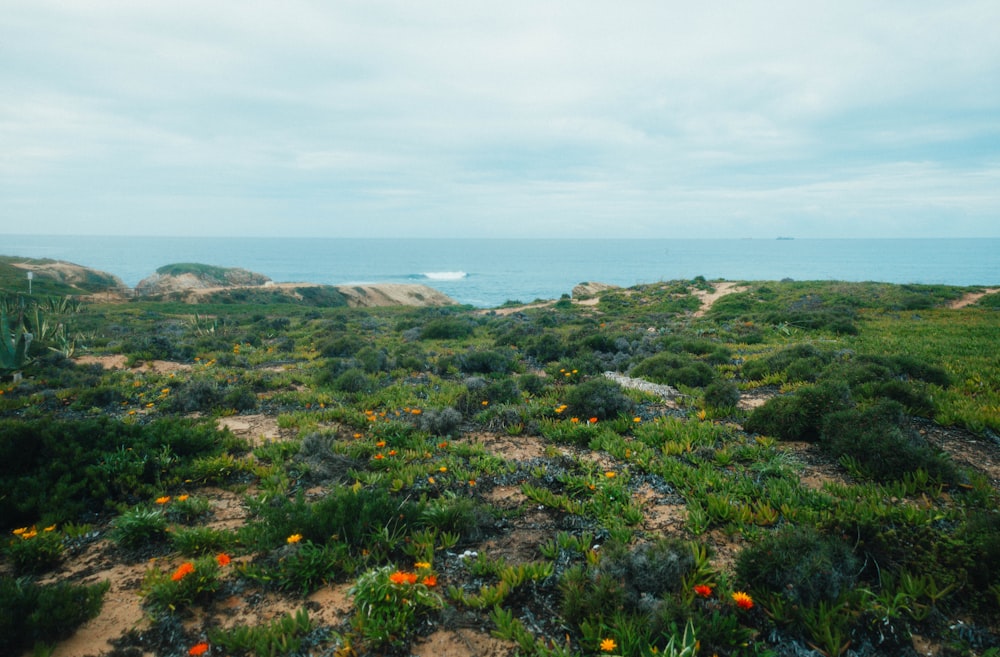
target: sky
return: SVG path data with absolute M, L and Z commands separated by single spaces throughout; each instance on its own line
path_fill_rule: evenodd
M 634 238 L 793 237 L 1000 237 L 1000 1 L 857 0 L 689 1 L 506 0 L 502 2 L 341 0 L 2 0 L 0 12 L 0 233 L 193 236 Z

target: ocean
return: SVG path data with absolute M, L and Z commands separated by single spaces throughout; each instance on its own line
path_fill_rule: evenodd
M 326 284 L 393 283 L 421 283 L 439 290 L 461 303 L 486 309 L 508 302 L 558 298 L 583 281 L 593 281 L 623 286 L 695 278 L 741 280 L 831 280 L 990 286 L 1000 284 L 1000 239 L 517 239 L 372 239 L 133 237 L 1 235 L 0 255 L 63 260 L 115 274 L 131 287 L 163 265 L 184 262 L 243 268 L 263 274 L 277 282 L 306 282 Z

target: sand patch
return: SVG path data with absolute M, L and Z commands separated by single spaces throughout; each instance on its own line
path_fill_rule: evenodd
M 1000 292 L 1000 288 L 986 288 L 983 292 L 975 293 L 968 293 L 961 298 L 948 304 L 948 307 L 952 309 L 960 309 L 974 304 L 984 297 L 988 295 Z

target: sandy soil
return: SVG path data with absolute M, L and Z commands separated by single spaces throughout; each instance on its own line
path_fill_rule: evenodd
M 967 294 L 960 299 L 949 304 L 949 308 L 958 309 L 966 307 L 974 304 L 984 297 L 988 295 L 1000 292 L 1000 288 L 988 288 L 980 293 L 971 293 Z

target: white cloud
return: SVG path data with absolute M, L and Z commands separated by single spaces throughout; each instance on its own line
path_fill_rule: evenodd
M 128 222 L 138 207 L 193 217 L 184 230 L 226 233 L 239 216 L 244 233 L 268 234 L 277 220 L 290 232 L 413 231 L 423 233 L 558 235 L 574 229 L 611 236 L 621 231 L 665 236 L 723 227 L 771 235 L 776 226 L 820 231 L 809 217 L 860 216 L 851 228 L 870 235 L 902 229 L 885 214 L 941 217 L 938 229 L 993 236 L 1000 203 L 995 187 L 1000 133 L 1000 46 L 992 27 L 1000 23 L 1000 5 L 986 1 L 883 3 L 844 2 L 690 3 L 635 2 L 624 5 L 516 0 L 501 4 L 385 1 L 165 2 L 24 0 L 7 7 L 0 21 L 6 63 L 0 70 L 1 216 L 29 211 L 40 231 L 56 232 L 78 223 L 74 213 L 100 218 L 109 231 Z

